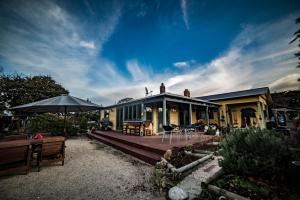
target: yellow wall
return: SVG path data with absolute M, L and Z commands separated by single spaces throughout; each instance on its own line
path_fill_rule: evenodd
M 178 118 L 179 114 L 177 110 L 174 112 L 171 111 L 170 114 L 170 124 L 173 124 L 178 125 L 179 123 L 179 119 Z
M 192 113 L 192 124 L 193 124 L 197 123 L 196 114 L 196 112 L 194 110 Z
M 152 128 L 154 128 L 152 130 L 155 135 L 157 133 L 158 121 L 158 109 L 156 108 L 152 108 L 153 121 L 152 125 L 153 124 Z
M 101 119 L 100 120 L 104 118 L 104 110 L 102 110 L 100 111 L 101 117 Z
M 114 107 L 110 109 L 109 115 L 109 119 L 112 123 L 113 125 L 112 129 L 115 130 L 116 130 L 116 107 Z
M 255 119 L 257 128 L 258 127 L 265 128 L 266 124 L 267 116 L 264 116 L 263 109 L 264 111 L 267 107 L 267 99 L 266 95 L 259 95 L 261 96 L 249 97 L 232 99 L 228 100 L 224 100 L 214 101 L 214 102 L 218 103 L 222 106 L 219 108 L 220 116 L 224 115 L 225 119 L 225 122 L 221 122 L 221 126 L 226 126 L 229 122 L 228 114 L 226 113 L 227 109 L 227 105 L 230 105 L 232 114 L 232 122 L 233 127 L 241 127 L 241 121 L 242 123 L 241 114 L 241 109 L 246 108 L 253 108 L 256 112 L 256 119 Z M 235 104 L 243 104 L 241 105 L 233 105 Z M 258 102 L 260 102 L 260 105 L 258 105 Z

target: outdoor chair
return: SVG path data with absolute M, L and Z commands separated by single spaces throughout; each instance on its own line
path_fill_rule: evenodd
M 30 163 L 31 145 L 29 140 L 16 140 L 14 141 L 0 142 L 0 175 L 5 175 L 10 174 L 16 172 L 25 172 L 27 175 L 28 171 L 29 173 Z
M 209 128 L 209 126 L 205 125 L 204 128 L 204 132 L 207 132 Z
M 143 122 L 143 134 L 147 136 L 148 135 L 152 135 L 152 131 L 150 127 L 151 123 L 151 121 L 147 121 Z
M 174 127 L 173 127 L 169 125 L 163 125 L 164 132 L 163 133 L 162 142 L 163 142 L 165 137 L 168 135 L 169 135 L 170 141 L 170 145 L 171 143 L 173 133 Z
M 46 138 L 43 139 L 42 148 L 41 158 L 41 163 L 43 166 L 43 161 L 46 159 L 53 159 L 57 161 L 58 160 L 62 162 L 62 166 L 64 165 L 65 151 L 65 137 L 57 136 L 56 137 L 52 137 Z
M 185 136 L 186 140 L 187 140 L 192 137 L 195 132 L 196 132 L 196 128 L 195 125 L 190 125 L 186 126 L 184 129 L 183 127 L 182 134 Z

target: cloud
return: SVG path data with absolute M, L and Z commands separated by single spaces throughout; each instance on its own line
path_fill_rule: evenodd
M 172 65 L 180 69 L 187 68 L 196 63 L 195 60 L 192 60 L 188 61 L 184 61 L 172 63 L 174 64 Z
M 293 22 L 297 15 L 292 15 L 278 21 L 262 24 L 255 26 L 249 25 L 244 27 L 240 34 L 233 40 L 228 50 L 216 58 L 207 63 L 200 64 L 195 63 L 190 70 L 173 75 L 171 74 L 162 74 L 154 76 L 149 87 L 157 94 L 160 82 L 164 82 L 166 86 L 167 91 L 179 94 L 182 94 L 184 88 L 189 88 L 193 96 L 200 96 L 227 92 L 248 89 L 258 87 L 269 86 L 272 91 L 279 90 L 288 90 L 294 88 L 299 88 L 299 83 L 296 78 L 300 76 L 299 70 L 295 68 L 298 60 L 293 55 L 297 50 L 297 45 L 289 45 L 290 38 L 292 38 L 295 26 Z M 142 96 L 143 87 L 146 83 L 135 84 L 135 96 L 137 92 Z M 185 61 L 178 65 L 187 66 Z M 140 89 L 137 90 L 139 84 Z
M 127 64 L 127 69 L 130 73 L 134 81 L 145 81 L 149 80 L 148 71 L 147 69 L 148 67 L 140 65 L 137 60 L 129 60 L 131 61 L 127 61 L 126 66 Z
M 82 47 L 90 49 L 95 49 L 96 47 L 94 42 L 92 41 L 80 41 L 79 45 Z
M 227 50 L 209 62 L 205 63 L 196 63 L 196 61 L 182 61 L 173 63 L 174 67 L 185 68 L 179 72 L 153 74 L 151 64 L 143 64 L 137 57 L 127 61 L 125 72 L 111 60 L 102 56 L 103 47 L 113 34 L 119 22 L 122 12 L 122 6 L 114 2 L 106 12 L 100 12 L 104 15 L 95 23 L 84 23 L 65 8 L 51 1 L 22 1 L 22 3 L 10 2 L 0 3 L 0 8 L 5 9 L 12 15 L 2 17 L 0 23 L 0 66 L 5 66 L 5 72 L 12 72 L 16 71 L 28 74 L 49 74 L 65 87 L 70 90 L 71 94 L 84 99 L 88 98 L 97 103 L 107 105 L 114 103 L 120 99 L 126 97 L 140 98 L 144 96 L 144 87 L 147 86 L 154 94 L 159 92 L 159 86 L 161 82 L 165 83 L 168 92 L 181 94 L 185 88 L 190 89 L 192 96 L 199 96 L 265 86 L 270 86 L 272 91 L 296 88 L 299 82 L 295 81 L 299 74 L 299 69 L 296 69 L 297 61 L 293 54 L 298 48 L 296 44 L 289 44 L 294 32 L 295 27 L 294 20 L 298 15 L 292 15 L 277 21 L 256 25 L 246 25 L 231 43 Z M 182 1 L 181 5 L 185 26 L 189 30 L 186 1 Z M 94 17 L 96 8 L 89 4 L 90 15 Z M 131 75 L 128 78 L 127 72 Z
M 181 8 L 183 20 L 186 28 L 188 30 L 190 29 L 189 24 L 188 18 L 187 5 L 187 0 L 181 0 Z
M 296 90 L 300 90 L 300 82 L 298 81 L 300 77 L 300 74 L 293 73 L 295 74 L 290 74 L 279 79 L 275 81 L 268 85 L 272 91 L 280 92 L 281 91 Z
M 121 6 L 115 2 L 107 12 L 101 12 L 102 16 L 102 20 L 95 23 L 87 23 L 71 13 L 65 8 L 57 4 L 53 1 L 22 1 L 22 3 L 12 1 L 0 3 L 0 7 L 6 11 L 6 15 L 1 15 L 2 19 L 0 22 L 1 27 L 0 32 L 0 65 L 4 66 L 7 73 L 15 71 L 31 75 L 44 74 L 50 75 L 70 91 L 72 95 L 78 96 L 84 99 L 93 97 L 102 87 L 99 83 L 95 84 L 95 80 L 101 80 L 101 84 L 109 85 L 111 81 L 111 77 L 115 77 L 121 83 L 123 79 L 117 72 L 116 68 L 113 63 L 108 60 L 101 57 L 102 47 L 109 39 L 113 33 L 121 15 Z

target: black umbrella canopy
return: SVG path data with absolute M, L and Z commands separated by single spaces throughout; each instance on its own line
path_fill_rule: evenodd
M 12 108 L 10 109 L 15 111 L 34 112 L 45 112 L 60 113 L 64 113 L 64 132 L 65 136 L 67 136 L 66 127 L 66 117 L 68 112 L 81 112 L 95 110 L 100 110 L 101 106 L 98 105 L 84 100 L 79 98 L 68 95 L 62 95 L 60 96 L 54 97 L 39 101 L 38 101 L 31 103 L 18 106 Z
M 11 108 L 11 110 L 17 111 L 34 112 L 49 112 L 56 113 L 77 112 L 81 112 L 101 109 L 101 106 L 98 105 L 79 98 L 68 95 L 60 95 L 62 96 L 58 96 L 43 100 L 34 102 L 32 103 L 22 105 Z

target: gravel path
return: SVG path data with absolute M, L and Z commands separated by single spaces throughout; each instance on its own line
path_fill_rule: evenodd
M 64 166 L 59 166 L 59 163 L 53 163 L 44 167 L 38 172 L 34 169 L 27 175 L 13 175 L 0 178 L 0 199 L 67 199 L 133 199 L 159 199 L 155 194 L 154 190 L 153 175 L 154 167 L 125 154 L 101 143 L 89 140 L 84 138 L 80 139 L 69 139 L 66 144 L 66 157 Z

